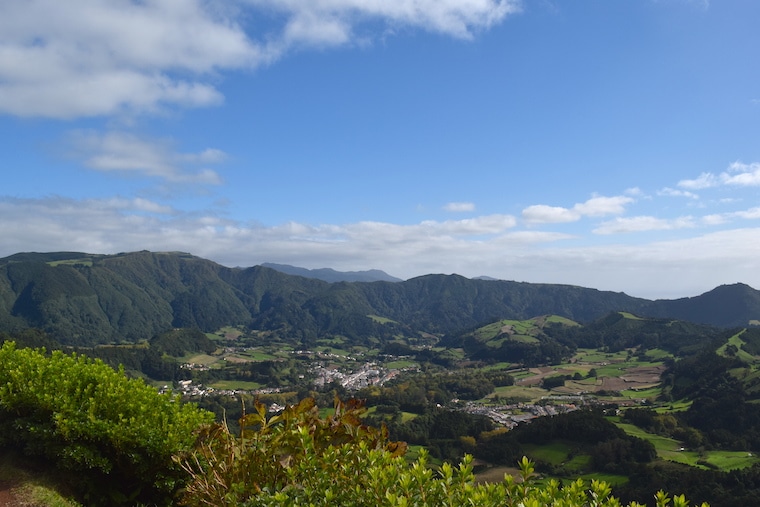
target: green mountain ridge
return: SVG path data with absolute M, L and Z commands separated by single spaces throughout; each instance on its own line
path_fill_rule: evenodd
M 351 282 L 369 282 L 378 281 L 399 282 L 403 280 L 392 276 L 383 271 L 374 269 L 362 271 L 352 271 L 342 272 L 329 268 L 308 269 L 294 266 L 274 263 L 263 263 L 262 266 L 276 270 L 286 274 L 301 276 L 308 278 L 315 278 L 332 283 L 344 281 Z
M 0 259 L 0 331 L 12 332 L 34 327 L 53 333 L 61 342 L 76 345 L 145 340 L 173 328 L 188 327 L 210 332 L 228 325 L 240 325 L 308 344 L 322 336 L 341 335 L 357 343 L 419 337 L 422 332 L 441 336 L 504 319 L 524 320 L 543 315 L 555 315 L 583 323 L 592 321 L 612 312 L 623 311 L 642 316 L 677 319 L 723 327 L 746 326 L 750 321 L 760 319 L 760 292 L 742 284 L 722 286 L 695 298 L 650 301 L 620 293 L 559 284 L 536 284 L 510 281 L 470 279 L 457 275 L 427 275 L 400 282 L 330 282 L 286 274 L 266 267 L 230 268 L 184 252 L 140 252 L 100 255 L 73 252 L 21 253 Z

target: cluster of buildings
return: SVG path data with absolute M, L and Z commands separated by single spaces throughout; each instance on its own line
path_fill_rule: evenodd
M 511 429 L 520 423 L 529 421 L 538 417 L 553 416 L 562 413 L 571 412 L 579 408 L 576 404 L 570 403 L 564 403 L 552 405 L 548 404 L 527 404 L 523 403 L 493 406 L 489 406 L 468 401 L 463 410 L 468 413 L 487 416 L 495 422 Z
M 332 383 L 336 382 L 348 390 L 353 391 L 358 390 L 373 385 L 381 385 L 397 376 L 400 370 L 382 368 L 373 362 L 365 363 L 357 370 L 350 373 L 344 373 L 334 368 L 326 367 L 320 364 L 316 364 L 312 366 L 311 371 L 314 375 L 314 384 L 316 388 L 321 388 Z

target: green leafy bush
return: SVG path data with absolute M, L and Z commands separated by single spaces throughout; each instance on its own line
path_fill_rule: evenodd
M 540 485 L 533 481 L 533 464 L 525 458 L 520 461 L 521 477 L 505 476 L 503 483 L 481 484 L 475 482 L 471 457 L 467 455 L 457 467 L 446 463 L 436 471 L 429 465 L 425 451 L 411 466 L 404 457 L 405 445 L 388 441 L 385 431 L 363 426 L 359 418 L 364 408 L 356 402 L 336 403 L 335 415 L 320 419 L 313 400 L 305 400 L 276 416 L 268 417 L 265 405 L 257 404 L 254 412 L 243 417 L 240 437 L 233 436 L 222 423 L 206 428 L 195 451 L 179 460 L 192 477 L 182 498 L 182 504 L 189 507 L 351 506 L 356 507 L 520 506 L 527 507 L 559 506 L 568 507 L 621 507 L 619 500 L 612 496 L 610 486 L 600 481 L 585 482 L 580 479 L 562 488 L 556 480 Z M 683 496 L 673 498 L 659 492 L 654 502 L 658 506 L 686 507 L 688 503 Z M 631 502 L 630 507 L 640 506 Z
M 173 455 L 194 446 L 194 429 L 212 420 L 213 416 L 191 405 L 181 404 L 176 398 L 161 394 L 140 380 L 130 379 L 99 361 L 58 351 L 46 356 L 44 349 L 18 349 L 13 342 L 6 342 L 0 349 L 0 446 L 20 448 L 27 455 L 43 458 L 62 470 L 71 473 L 72 484 L 88 505 L 133 505 L 137 503 L 168 504 L 186 476 L 172 459 Z

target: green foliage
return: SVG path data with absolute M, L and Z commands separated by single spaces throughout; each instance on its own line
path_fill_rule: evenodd
M 525 456 L 519 461 L 520 473 L 518 478 L 507 475 L 500 484 L 477 484 L 474 479 L 472 457 L 466 456 L 457 467 L 444 463 L 437 471 L 430 467 L 425 450 L 411 465 L 403 458 L 404 447 L 388 442 L 383 431 L 367 428 L 357 419 L 362 407 L 352 402 L 347 404 L 336 403 L 336 414 L 321 420 L 312 401 L 303 401 L 297 406 L 289 408 L 279 415 L 268 418 L 263 405 L 257 405 L 255 412 L 244 417 L 246 424 L 240 437 L 232 436 L 223 425 L 212 426 L 205 431 L 195 452 L 181 461 L 192 477 L 181 503 L 189 507 L 330 506 L 376 507 L 503 506 L 541 507 L 548 505 L 570 507 L 620 507 L 620 501 L 611 495 L 611 487 L 604 482 L 593 480 L 589 483 L 579 479 L 563 487 L 556 480 L 540 485 L 534 482 L 534 466 Z M 657 507 L 686 507 L 688 503 L 683 496 L 672 497 L 660 491 L 655 499 Z M 640 505 L 632 501 L 628 506 L 635 507 Z
M 563 344 L 573 344 L 579 348 L 605 348 L 610 351 L 619 351 L 633 347 L 640 347 L 644 350 L 660 348 L 676 354 L 692 354 L 697 352 L 713 339 L 720 334 L 720 330 L 705 325 L 659 318 L 634 318 L 630 313 L 616 311 L 580 327 L 562 326 L 549 326 L 544 331 L 553 338 Z
M 315 466 L 324 472 L 334 465 L 337 451 L 348 444 L 361 444 L 364 452 L 384 450 L 391 456 L 401 456 L 405 451 L 407 444 L 387 441 L 387 431 L 363 425 L 359 417 L 365 412 L 363 406 L 355 400 L 344 403 L 336 400 L 334 413 L 322 419 L 313 399 L 307 398 L 276 415 L 268 416 L 266 406 L 258 401 L 254 405 L 254 411 L 243 416 L 240 422 L 241 429 L 239 437 L 232 436 L 225 424 L 209 425 L 202 433 L 194 454 L 178 460 L 193 479 L 187 486 L 183 501 L 184 505 L 233 506 L 241 505 L 265 491 L 274 492 L 295 484 L 294 471 L 301 469 L 307 476 Z
M 715 295 L 676 301 L 647 301 L 622 294 L 562 285 L 532 284 L 503 281 L 471 280 L 460 276 L 428 275 L 403 282 L 333 283 L 284 274 L 268 268 L 231 269 L 188 254 L 135 252 L 115 255 L 93 255 L 77 253 L 15 255 L 0 260 L 0 331 L 10 332 L 34 326 L 49 332 L 68 345 L 90 346 L 96 343 L 146 340 L 173 327 L 192 327 L 208 333 L 226 325 L 242 325 L 267 332 L 293 344 L 312 346 L 318 338 L 342 335 L 353 345 L 382 344 L 400 337 L 413 342 L 422 333 L 440 336 L 508 318 L 516 321 L 552 314 L 587 323 L 610 312 L 623 311 L 646 315 L 701 319 L 708 313 L 693 311 Z M 554 362 L 583 338 L 582 334 L 553 335 L 554 341 L 539 340 L 538 349 L 531 330 L 517 328 L 514 335 L 535 343 L 521 343 L 505 338 L 493 352 L 505 361 L 531 354 L 531 362 Z M 743 325 L 760 311 L 760 293 L 744 285 L 721 288 L 721 305 L 730 300 L 732 310 L 725 319 L 711 310 L 709 321 L 716 325 L 734 324 L 737 320 Z M 613 347 L 624 346 L 625 334 L 617 339 L 612 335 L 590 335 L 586 341 L 603 340 Z M 546 318 L 544 330 L 568 327 L 560 317 Z M 661 330 L 640 332 L 647 343 L 657 344 Z M 706 334 L 691 333 L 690 341 L 679 342 L 684 348 L 703 340 Z M 638 321 L 618 315 L 630 324 Z M 489 350 L 478 351 L 487 359 Z M 648 325 L 650 318 L 638 323 Z
M 61 470 L 70 474 L 71 484 L 90 505 L 131 505 L 137 502 L 167 504 L 184 478 L 180 468 L 173 463 L 171 456 L 193 445 L 193 429 L 211 420 L 212 415 L 156 391 L 139 380 L 131 380 L 101 362 L 73 354 L 69 355 L 56 351 L 48 356 L 43 350 L 17 349 L 13 342 L 6 342 L 0 349 L 0 447 L 16 447 L 28 455 L 49 461 Z
M 180 357 L 188 353 L 202 352 L 211 353 L 216 350 L 216 345 L 203 333 L 197 329 L 179 328 L 162 333 L 151 340 L 150 345 L 162 353 L 175 357 Z

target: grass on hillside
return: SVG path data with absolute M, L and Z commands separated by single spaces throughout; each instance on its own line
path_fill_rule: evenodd
M 628 351 L 622 351 L 613 353 L 601 351 L 597 349 L 586 349 L 578 348 L 575 355 L 571 361 L 578 362 L 605 363 L 621 362 L 625 361 L 628 356 Z
M 397 323 L 397 322 L 393 320 L 388 318 L 375 315 L 368 315 L 369 318 L 376 322 L 381 323 L 379 324 L 393 323 Z
M 654 409 L 657 413 L 662 414 L 672 412 L 679 412 L 687 410 L 692 406 L 693 400 L 688 400 L 684 399 L 667 403 L 667 405 L 656 407 Z
M 563 317 L 555 315 L 550 315 L 546 317 L 545 322 L 550 323 L 557 323 L 569 326 L 575 327 L 580 326 L 580 324 L 570 319 Z
M 750 364 L 755 362 L 755 357 L 744 350 L 742 347 L 745 343 L 741 336 L 745 331 L 744 329 L 739 332 L 728 339 L 727 342 L 717 349 L 716 353 L 721 356 L 728 357 L 727 350 L 728 345 L 732 345 L 738 349 L 734 356 L 743 361 Z
M 242 352 L 238 353 L 234 355 L 243 359 L 247 359 L 254 362 L 261 362 L 265 361 L 278 359 L 278 357 L 272 354 L 267 353 L 259 350 L 247 350 Z
M 49 266 L 54 267 L 61 265 L 82 265 L 92 267 L 93 263 L 92 259 L 88 258 L 81 258 L 77 259 L 69 259 L 46 262 Z
M 573 449 L 572 445 L 562 442 L 557 441 L 543 445 L 524 444 L 523 446 L 529 458 L 554 465 L 560 465 L 569 461 L 569 456 Z
M 658 386 L 647 389 L 633 390 L 634 389 L 624 390 L 620 392 L 621 396 L 631 399 L 656 399 L 662 392 L 662 388 Z
M 0 458 L 0 482 L 10 485 L 12 494 L 24 505 L 31 507 L 82 507 L 80 504 L 66 497 L 64 493 L 66 489 L 64 482 L 51 473 L 41 472 L 37 469 L 33 472 L 23 467 L 17 459 L 15 453 L 4 450 Z
M 410 360 L 398 360 L 394 361 L 390 361 L 382 364 L 384 367 L 390 369 L 398 369 L 409 368 L 419 365 L 415 362 Z
M 261 388 L 262 384 L 255 382 L 250 381 L 232 380 L 218 380 L 209 386 L 213 388 L 219 390 L 252 390 Z
M 760 462 L 760 458 L 745 451 L 711 451 L 699 452 L 685 449 L 682 443 L 677 440 L 667 437 L 646 432 L 634 425 L 620 422 L 619 418 L 611 418 L 614 423 L 630 435 L 647 440 L 653 444 L 657 452 L 658 458 L 704 469 L 709 468 L 706 463 L 722 471 L 745 468 Z
M 216 357 L 206 354 L 193 354 L 183 357 L 182 361 L 188 363 L 201 364 L 199 365 L 211 366 L 220 361 L 220 357 Z
M 603 473 L 591 473 L 587 474 L 582 474 L 577 477 L 589 482 L 593 480 L 603 481 L 610 485 L 614 487 L 619 486 L 625 485 L 630 480 L 627 476 Z

